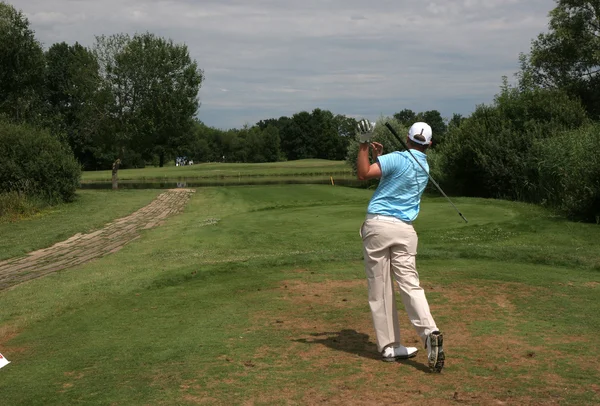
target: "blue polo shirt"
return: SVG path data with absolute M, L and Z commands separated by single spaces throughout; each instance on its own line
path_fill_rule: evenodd
M 413 159 L 408 151 L 388 153 L 378 158 L 382 173 L 380 182 L 370 201 L 367 211 L 370 214 L 376 214 L 396 217 L 404 221 L 413 222 L 417 217 L 420 210 L 420 200 L 428 182 L 429 167 L 427 161 L 426 154 L 416 150 L 411 150 L 412 153 L 427 171 L 426 173 Z

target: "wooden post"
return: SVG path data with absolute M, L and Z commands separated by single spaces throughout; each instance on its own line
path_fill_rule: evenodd
M 113 190 L 117 190 L 118 188 L 118 180 L 117 173 L 121 162 L 120 159 L 118 159 L 113 163 L 112 172 L 112 188 Z

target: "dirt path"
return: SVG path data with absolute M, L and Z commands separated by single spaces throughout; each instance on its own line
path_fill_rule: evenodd
M 101 229 L 85 234 L 77 234 L 66 240 L 55 244 L 53 246 L 32 252 L 25 256 L 14 258 L 0 262 L 0 290 L 5 289 L 11 286 L 61 270 L 69 268 L 118 251 L 126 244 L 138 238 L 141 230 L 155 227 L 162 224 L 166 218 L 182 211 L 194 190 L 188 189 L 172 189 L 161 194 L 151 203 L 128 216 L 115 220 Z

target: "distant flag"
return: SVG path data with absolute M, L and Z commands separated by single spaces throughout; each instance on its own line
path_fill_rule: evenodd
M 5 366 L 10 363 L 0 352 L 0 368 L 4 367 Z

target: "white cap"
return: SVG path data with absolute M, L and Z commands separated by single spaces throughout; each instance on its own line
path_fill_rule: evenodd
M 432 139 L 432 131 L 431 127 L 427 124 L 423 122 L 415 122 L 411 127 L 407 136 L 414 142 L 421 145 L 429 145 Z

